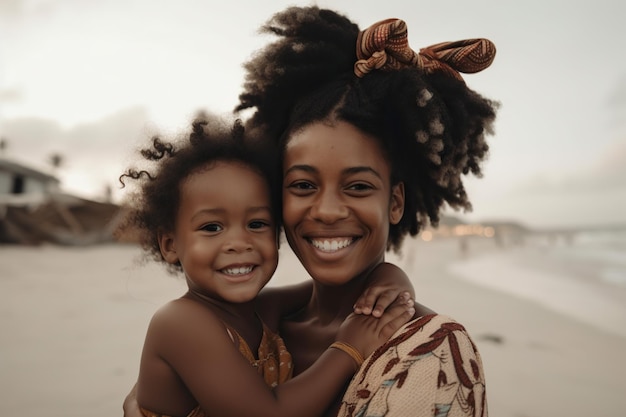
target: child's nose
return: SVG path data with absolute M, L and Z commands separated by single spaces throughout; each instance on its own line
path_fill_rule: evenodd
M 240 252 L 249 251 L 253 249 L 252 242 L 248 234 L 244 231 L 234 230 L 229 233 L 228 238 L 224 246 L 224 250 L 231 252 Z

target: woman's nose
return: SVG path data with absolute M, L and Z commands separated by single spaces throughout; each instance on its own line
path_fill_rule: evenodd
M 348 209 L 340 197 L 335 193 L 330 190 L 326 191 L 321 191 L 313 202 L 313 203 L 310 209 L 311 216 L 315 219 L 327 224 L 331 224 L 348 216 Z

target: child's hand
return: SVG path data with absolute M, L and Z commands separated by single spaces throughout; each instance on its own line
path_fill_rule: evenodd
M 371 314 L 375 317 L 381 317 L 384 311 L 390 306 L 396 304 L 404 304 L 413 305 L 414 301 L 411 297 L 409 292 L 395 287 L 393 288 L 388 288 L 385 286 L 372 286 L 367 288 L 354 304 L 354 314 L 360 314 L 367 315 Z
M 402 303 L 413 303 L 412 299 L 415 295 L 412 283 L 402 269 L 390 263 L 382 262 L 369 274 L 367 286 L 363 293 L 357 300 L 353 307 L 356 314 L 363 314 L 367 315 L 371 314 L 376 317 L 380 317 L 385 310 L 395 302 Z
M 412 318 L 415 312 L 415 308 L 411 305 L 404 303 L 394 303 L 392 306 L 386 309 L 380 318 L 375 317 L 371 315 L 364 315 L 350 314 L 343 322 L 336 337 L 336 341 L 347 343 L 357 349 L 361 354 L 365 358 L 383 344 L 398 330 Z
M 125 399 L 123 405 L 124 417 L 144 417 L 139 407 L 137 400 L 137 384 L 135 384 L 130 392 Z

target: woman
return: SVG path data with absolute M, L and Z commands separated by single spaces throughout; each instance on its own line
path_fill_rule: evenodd
M 385 249 L 399 250 L 406 234 L 415 236 L 426 223 L 437 224 L 440 211 L 445 204 L 453 208 L 471 209 L 462 181 L 464 174 L 480 175 L 480 164 L 488 152 L 485 138 L 495 117 L 495 104 L 468 88 L 459 72 L 477 72 L 491 65 L 496 47 L 484 38 L 440 44 L 414 52 L 408 45 L 406 23 L 397 19 L 384 20 L 362 31 L 344 15 L 314 7 L 293 7 L 275 15 L 263 30 L 280 36 L 245 65 L 247 75 L 238 110 L 255 109 L 250 122 L 264 138 L 276 138 L 283 155 L 283 220 L 288 242 L 315 282 L 313 294 L 306 308 L 282 321 L 280 332 L 293 356 L 295 374 L 303 371 L 322 353 L 364 287 L 369 272 L 384 260 Z M 463 326 L 418 304 L 416 318 L 366 361 L 344 395 L 326 415 L 334 415 L 340 406 L 340 415 L 419 415 L 456 416 L 487 415 L 484 377 L 480 356 Z

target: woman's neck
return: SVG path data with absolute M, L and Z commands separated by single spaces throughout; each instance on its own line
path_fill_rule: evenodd
M 370 273 L 378 264 L 378 263 L 369 268 L 365 271 L 344 284 L 338 285 L 328 285 L 315 280 L 312 295 L 307 308 L 307 315 L 311 317 L 317 317 L 322 323 L 329 323 L 336 320 L 343 321 L 349 314 L 353 312 L 353 307 L 356 301 L 367 287 Z

